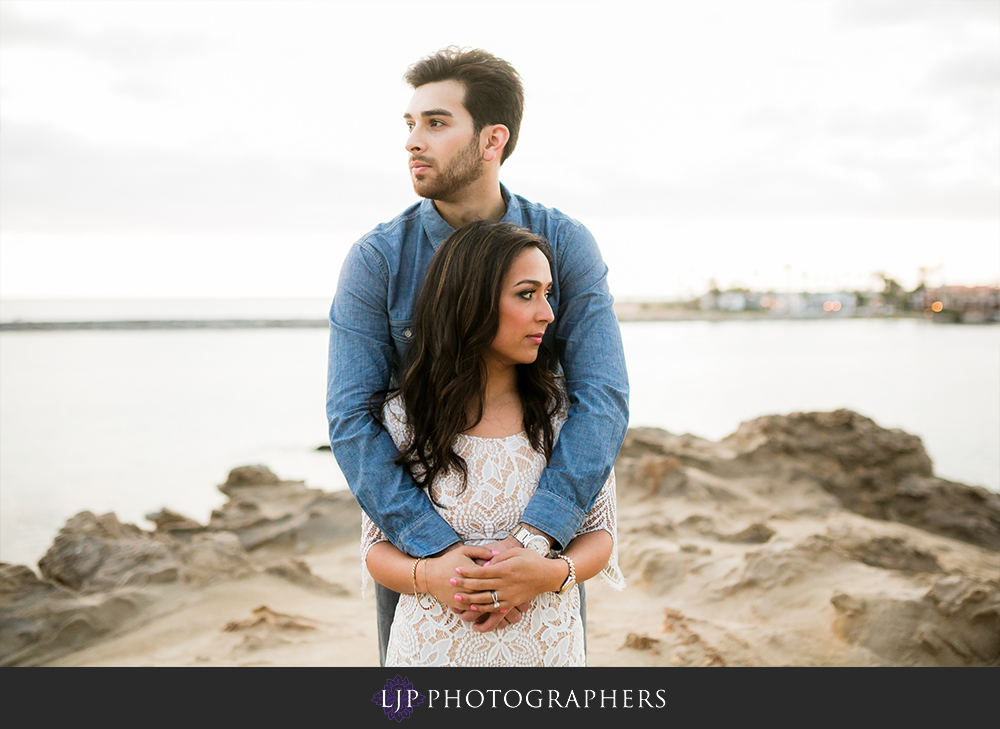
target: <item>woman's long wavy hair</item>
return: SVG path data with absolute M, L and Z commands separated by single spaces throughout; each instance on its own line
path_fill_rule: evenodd
M 500 299 L 504 279 L 520 254 L 528 248 L 538 248 L 552 264 L 551 250 L 544 239 L 514 224 L 479 221 L 460 228 L 444 241 L 433 256 L 416 305 L 411 339 L 399 388 L 382 393 L 373 402 L 373 414 L 382 421 L 374 406 L 397 394 L 401 399 L 413 435 L 394 461 L 407 468 L 421 486 L 427 488 L 436 477 L 457 469 L 465 485 L 468 474 L 465 461 L 452 449 L 457 435 L 475 426 L 482 419 L 488 374 L 484 357 L 498 332 L 500 320 Z M 550 459 L 554 444 L 553 416 L 562 405 L 563 395 L 549 366 L 550 353 L 542 346 L 534 363 L 517 365 L 517 385 L 522 404 L 524 429 L 532 447 Z

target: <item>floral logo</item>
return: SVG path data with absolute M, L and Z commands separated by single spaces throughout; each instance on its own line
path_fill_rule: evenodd
M 413 709 L 423 703 L 426 697 L 418 692 L 407 678 L 398 675 L 387 681 L 384 688 L 374 694 L 372 701 L 382 707 L 387 718 L 398 722 L 411 717 Z

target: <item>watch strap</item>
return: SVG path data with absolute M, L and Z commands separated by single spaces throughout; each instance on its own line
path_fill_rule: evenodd
M 529 542 L 536 541 L 540 543 L 544 543 L 544 550 L 546 553 L 550 550 L 548 540 L 542 535 L 534 534 L 519 524 L 515 528 L 511 534 L 523 547 L 530 549 Z

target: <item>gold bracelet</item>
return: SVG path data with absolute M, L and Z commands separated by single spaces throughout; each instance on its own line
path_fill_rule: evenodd
M 569 565 L 569 571 L 567 577 L 559 589 L 555 593 L 561 595 L 565 594 L 576 585 L 576 575 L 575 564 L 571 558 L 563 554 L 559 554 L 556 558 L 564 560 Z
M 424 606 L 421 601 L 421 596 L 418 592 L 416 578 L 416 573 L 418 564 L 427 558 L 416 558 L 413 564 L 411 572 L 411 578 L 415 597 L 418 605 L 424 610 L 430 610 L 437 600 L 432 594 L 431 597 L 433 601 L 429 606 Z

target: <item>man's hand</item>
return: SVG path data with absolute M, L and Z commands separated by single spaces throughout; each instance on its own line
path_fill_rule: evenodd
M 513 536 L 508 536 L 503 540 L 483 545 L 486 548 L 491 550 L 495 553 L 498 554 L 509 549 L 523 547 Z
M 499 630 L 511 625 L 516 624 L 531 607 L 530 601 L 514 607 L 505 613 L 498 612 L 486 613 L 468 610 L 464 611 L 454 610 L 462 620 L 474 623 L 469 627 L 477 632 L 485 633 L 494 630 Z
M 531 602 L 525 602 L 504 613 L 499 612 L 485 613 L 480 610 L 462 610 L 453 608 L 453 612 L 457 614 L 462 621 L 475 623 L 469 627 L 478 632 L 488 632 L 495 629 L 502 629 L 510 625 L 516 624 L 531 607 Z
M 511 535 L 500 541 L 482 545 L 499 553 L 514 548 L 518 548 L 524 546 L 512 535 Z M 553 544 L 553 539 L 548 535 L 544 533 L 532 526 L 522 522 L 520 525 L 533 534 L 545 537 L 549 543 L 550 549 Z

